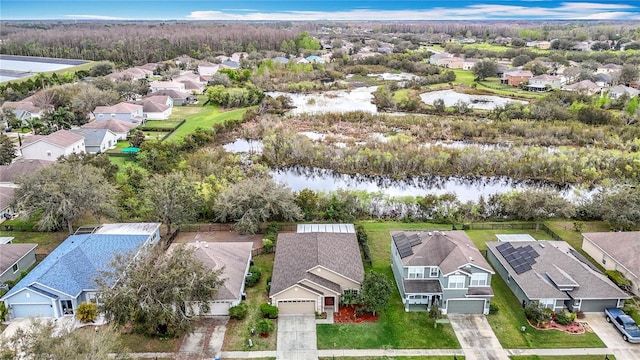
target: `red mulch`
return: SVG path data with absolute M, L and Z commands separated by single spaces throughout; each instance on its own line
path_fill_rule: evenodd
M 560 325 L 554 321 L 550 321 L 540 326 L 535 326 L 529 322 L 530 325 L 539 330 L 549 330 L 553 329 L 563 331 L 570 334 L 583 334 L 586 330 L 584 326 L 581 322 L 574 321 L 568 325 Z
M 366 313 L 356 314 L 355 308 L 351 307 L 341 307 L 338 312 L 334 313 L 334 323 L 339 323 L 356 324 L 366 322 L 375 322 L 378 320 L 378 316 L 370 313 Z

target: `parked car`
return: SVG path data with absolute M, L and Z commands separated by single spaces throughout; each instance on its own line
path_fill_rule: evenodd
M 638 326 L 635 322 L 630 316 L 625 314 L 621 309 L 615 308 L 607 308 L 604 310 L 607 322 L 613 323 L 617 330 L 621 333 L 624 340 L 628 342 L 635 343 L 640 343 L 640 330 Z

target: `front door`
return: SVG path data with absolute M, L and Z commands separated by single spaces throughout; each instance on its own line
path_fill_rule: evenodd
M 60 300 L 61 305 L 62 309 L 62 314 L 65 315 L 73 315 L 73 310 L 72 301 L 70 300 Z
M 334 310 L 335 298 L 336 297 L 325 297 L 324 300 L 325 309 L 326 311 L 328 307 L 329 309 L 330 310 Z

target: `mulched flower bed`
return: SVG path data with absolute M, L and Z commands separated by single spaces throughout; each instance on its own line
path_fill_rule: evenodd
M 584 334 L 586 331 L 585 326 L 580 322 L 575 321 L 567 325 L 562 325 L 557 323 L 553 321 L 548 322 L 540 325 L 541 326 L 536 326 L 530 322 L 529 323 L 531 326 L 539 330 L 556 330 L 563 331 L 570 334 Z
M 367 322 L 375 322 L 378 320 L 378 316 L 370 313 L 366 313 L 356 314 L 356 309 L 352 307 L 341 307 L 338 312 L 334 313 L 334 323 L 338 323 L 355 324 Z

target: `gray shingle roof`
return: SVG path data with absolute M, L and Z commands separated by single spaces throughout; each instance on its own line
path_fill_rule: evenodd
M 107 129 L 92 129 L 83 128 L 79 129 L 75 129 L 69 130 L 75 133 L 84 137 L 85 141 L 85 146 L 100 146 L 106 135 L 109 130 Z
M 442 289 L 439 280 L 415 280 L 403 279 L 403 286 L 406 293 L 441 293 Z
M 15 199 L 15 192 L 16 188 L 10 187 L 0 187 L 0 210 L 3 210 L 11 205 Z
M 554 285 L 553 279 L 567 286 L 579 285 L 569 292 L 572 298 L 578 299 L 582 298 L 589 299 L 609 299 L 630 298 L 627 294 L 622 291 L 602 274 L 595 271 L 572 255 L 571 254 L 572 247 L 564 241 L 535 241 L 531 242 L 517 242 L 511 243 L 514 248 L 523 247 L 529 245 L 533 247 L 540 256 L 536 258 L 536 262 L 532 265 L 532 269 L 517 275 L 508 264 L 506 260 L 495 248 L 504 243 L 496 242 L 487 242 L 488 249 L 508 271 L 511 276 L 530 299 L 552 298 L 561 299 L 569 299 L 569 295 Z
M 0 182 L 6 182 L 15 183 L 18 178 L 34 173 L 46 167 L 55 163 L 54 161 L 41 160 L 35 159 L 22 159 L 14 162 L 8 165 L 4 165 L 0 166 Z
M 609 232 L 583 233 L 584 237 L 599 247 L 640 279 L 640 230 L 633 232 Z
M 301 280 L 307 278 L 307 271 L 319 265 L 360 283 L 364 277 L 364 270 L 356 235 L 351 233 L 282 233 L 278 235 L 270 295 L 275 294 L 297 283 Z
M 17 261 L 37 247 L 37 244 L 0 244 L 0 275 L 6 271 L 14 265 Z

